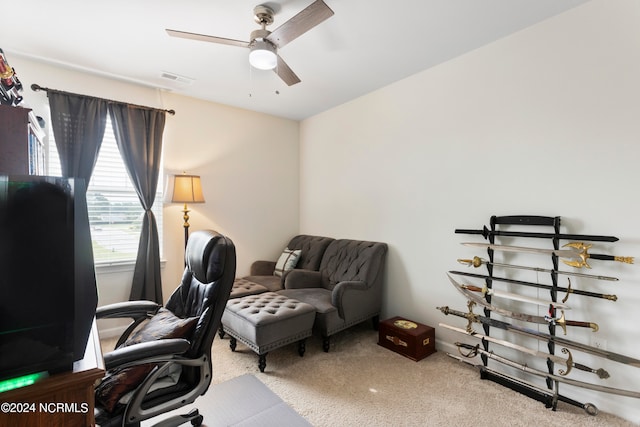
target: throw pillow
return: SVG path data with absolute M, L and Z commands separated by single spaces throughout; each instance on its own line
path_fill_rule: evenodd
M 176 316 L 170 311 L 162 307 L 155 315 L 122 344 L 119 348 L 160 339 L 179 338 L 190 339 L 199 318 L 195 317 L 182 319 Z M 136 388 L 139 383 L 148 375 L 156 364 L 146 364 L 137 366 L 115 370 L 109 373 L 96 388 L 96 399 L 107 411 L 112 412 L 123 395 Z
M 185 338 L 189 339 L 197 323 L 198 317 L 182 318 L 177 317 L 168 309 L 161 307 L 157 313 L 146 323 L 129 337 L 122 345 L 123 347 L 139 343 L 161 339 L 178 338 Z
M 291 250 L 288 248 L 286 248 L 280 256 L 275 266 L 274 275 L 278 276 L 282 276 L 286 272 L 292 270 L 296 265 L 300 256 L 301 250 Z

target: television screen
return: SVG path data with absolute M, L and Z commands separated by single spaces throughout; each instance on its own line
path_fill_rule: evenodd
M 42 371 L 53 373 L 71 369 L 74 361 L 82 358 L 97 305 L 95 275 L 86 207 L 84 184 L 83 180 L 36 176 L 0 176 L 0 379 Z

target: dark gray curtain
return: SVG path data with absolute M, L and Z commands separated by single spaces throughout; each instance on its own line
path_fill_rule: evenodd
M 95 165 L 105 129 L 108 105 L 108 101 L 96 98 L 48 90 L 48 95 L 51 112 L 52 127 L 57 148 L 60 158 L 63 177 L 83 178 L 87 187 Z
M 109 111 L 116 140 L 128 172 L 145 212 L 142 228 L 130 297 L 131 300 L 148 300 L 163 303 L 160 267 L 159 242 L 157 225 L 154 214 L 151 210 L 154 202 L 158 180 L 162 148 L 162 138 L 165 122 L 165 115 L 164 111 L 123 104 L 114 103 L 109 105 Z

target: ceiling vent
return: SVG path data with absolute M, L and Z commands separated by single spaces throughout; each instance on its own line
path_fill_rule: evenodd
M 171 81 L 188 85 L 192 84 L 194 81 L 194 79 L 168 72 L 164 71 L 161 74 L 161 78 L 166 79 Z

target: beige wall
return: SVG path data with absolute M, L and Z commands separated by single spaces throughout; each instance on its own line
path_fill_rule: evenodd
M 444 274 L 449 270 L 464 269 L 455 259 L 484 253 L 460 246 L 459 242 L 483 240 L 477 236 L 454 234 L 455 228 L 481 228 L 492 215 L 531 215 L 562 216 L 563 229 L 570 233 L 611 234 L 621 238 L 617 244 L 595 244 L 592 252 L 640 255 L 640 202 L 637 197 L 640 122 L 640 25 L 640 3 L 632 0 L 612 2 L 592 1 L 565 14 L 311 118 L 301 123 L 301 232 L 388 242 L 389 246 L 384 316 L 402 315 L 434 326 L 441 322 L 463 327 L 464 320 L 441 314 L 435 307 L 447 305 L 465 311 L 465 299 L 452 288 Z M 593 273 L 620 277 L 619 283 L 572 279 L 575 288 L 619 295 L 617 302 L 573 296 L 567 302 L 573 306 L 567 318 L 596 321 L 601 327 L 596 336 L 612 351 L 640 358 L 637 321 L 631 319 L 638 310 L 640 277 L 639 267 L 592 261 Z M 577 352 L 576 358 L 587 365 L 607 368 L 613 377 L 601 383 L 616 387 L 639 390 L 640 370 Z M 640 423 L 638 400 L 577 389 L 574 395 Z M 458 335 L 438 327 L 438 347 L 449 352 Z M 549 258 L 507 256 L 503 260 L 531 265 L 551 265 Z M 590 344 L 594 334 L 571 327 L 567 338 Z M 535 273 L 517 276 L 532 282 L 550 283 L 549 278 Z M 573 378 L 598 382 L 594 375 L 576 373 Z M 501 289 L 538 294 L 534 291 L 501 285 Z M 544 350 L 547 346 L 536 341 L 525 344 Z M 512 242 L 543 246 L 546 241 Z M 574 389 L 562 385 L 561 390 L 571 396 Z M 529 305 L 519 309 L 537 315 Z
M 298 196 L 299 169 L 298 162 L 298 122 L 240 109 L 171 94 L 164 94 L 164 102 L 177 110 L 176 116 L 168 120 L 165 136 L 164 164 L 167 174 L 186 172 L 201 175 L 206 204 L 190 205 L 191 230 L 211 228 L 231 237 L 236 246 L 238 262 L 237 276 L 248 275 L 251 261 L 259 259 L 275 259 L 291 237 L 296 234 L 299 227 Z M 183 257 L 182 205 L 167 205 L 164 211 L 165 252 L 167 277 L 180 278 L 183 263 L 169 262 Z M 178 283 L 166 280 L 164 285 L 166 292 Z

